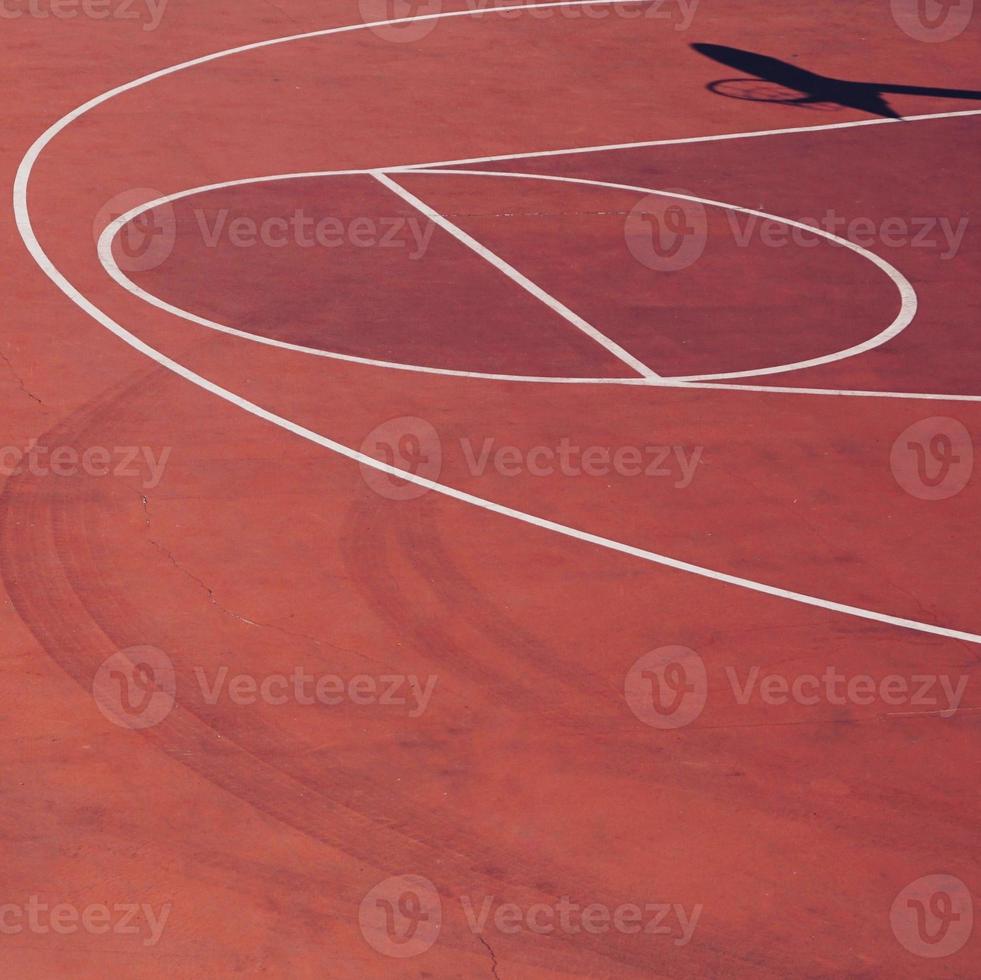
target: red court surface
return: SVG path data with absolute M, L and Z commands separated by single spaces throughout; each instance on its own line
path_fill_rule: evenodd
M 970 0 L 574 2 L 490 11 L 475 2 L 9 0 L 4 7 L 4 308 L 0 338 L 2 623 L 0 977 L 89 978 L 778 978 L 981 977 L 979 795 L 981 478 L 973 471 L 981 424 L 981 238 L 977 225 L 981 19 Z

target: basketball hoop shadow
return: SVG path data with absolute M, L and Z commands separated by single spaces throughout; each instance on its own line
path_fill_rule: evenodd
M 841 111 L 843 107 L 838 103 L 819 100 L 798 91 L 773 82 L 751 77 L 737 77 L 716 80 L 705 87 L 714 94 L 737 100 L 786 104 L 821 112 L 834 112 Z
M 747 73 L 743 76 L 715 81 L 707 86 L 708 90 L 725 97 L 752 101 L 778 103 L 822 111 L 834 111 L 845 108 L 858 110 L 885 118 L 899 120 L 903 117 L 890 105 L 885 96 L 895 94 L 933 98 L 981 101 L 981 91 L 927 86 L 872 82 L 854 82 L 822 75 L 773 57 L 722 45 L 698 42 L 690 46 L 696 52 L 728 68 Z

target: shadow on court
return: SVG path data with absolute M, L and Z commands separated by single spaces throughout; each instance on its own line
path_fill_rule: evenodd
M 853 82 L 823 76 L 772 57 L 722 45 L 695 42 L 691 47 L 700 54 L 728 67 L 746 73 L 747 77 L 723 79 L 710 83 L 707 89 L 725 97 L 764 102 L 769 101 L 828 111 L 840 108 L 851 108 L 887 118 L 898 119 L 902 118 L 889 104 L 884 94 L 897 94 L 956 99 L 981 100 L 981 91 L 872 82 Z

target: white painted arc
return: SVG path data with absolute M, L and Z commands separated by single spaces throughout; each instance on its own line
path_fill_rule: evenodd
M 453 169 L 415 168 L 412 172 L 424 174 L 463 175 L 541 180 L 601 187 L 663 196 L 720 208 L 767 220 L 773 220 L 824 238 L 850 250 L 874 264 L 890 278 L 900 294 L 900 309 L 892 322 L 877 334 L 860 343 L 839 351 L 791 363 L 741 371 L 685 376 L 665 376 L 669 381 L 714 381 L 756 377 L 789 372 L 831 363 L 867 352 L 891 340 L 909 325 L 915 316 L 917 307 L 916 293 L 908 279 L 897 269 L 881 257 L 857 244 L 821 228 L 758 210 L 687 194 L 650 189 L 628 184 L 569 177 L 512 172 Z
M 153 348 L 121 326 L 79 294 L 75 301 L 83 310 L 132 347 L 172 372 L 250 414 L 356 462 L 472 506 L 586 543 L 596 545 L 663 566 L 770 596 L 883 624 L 981 645 L 981 635 L 895 616 L 789 590 L 711 569 L 575 528 L 512 508 L 433 481 L 375 459 L 272 412 L 216 384 Z
M 662 379 L 676 383 L 723 380 L 781 373 L 841 360 L 875 348 L 893 338 L 911 322 L 916 312 L 916 295 L 910 283 L 897 269 L 880 257 L 848 240 L 821 229 L 772 214 L 706 198 L 643 187 L 593 180 L 516 172 L 426 169 L 417 169 L 405 173 L 459 176 L 486 176 L 559 182 L 613 189 L 688 201 L 737 212 L 796 227 L 832 241 L 872 262 L 891 279 L 900 296 L 900 309 L 892 323 L 873 337 L 843 350 L 802 361 L 743 371 Z M 184 190 L 140 205 L 120 216 L 105 229 L 98 244 L 99 260 L 110 276 L 123 288 L 148 303 L 196 324 L 264 344 L 322 357 L 329 357 L 382 367 L 491 380 L 527 381 L 540 379 L 519 375 L 490 374 L 399 363 L 339 354 L 268 338 L 224 325 L 181 309 L 156 297 L 137 286 L 120 269 L 112 253 L 112 241 L 124 226 L 144 212 L 196 195 L 243 184 L 350 174 L 354 171 L 324 171 L 222 182 Z M 378 170 L 369 172 L 387 186 L 386 180 L 411 204 L 471 248 L 476 254 L 495 265 L 533 295 L 606 347 L 641 373 L 653 384 L 658 378 L 627 352 L 449 221 Z M 601 379 L 553 379 L 548 380 L 595 382 Z M 613 379 L 621 382 L 634 379 Z
M 778 394 L 882 398 L 964 402 L 981 402 L 981 395 L 814 388 L 740 384 L 717 382 L 696 382 L 665 378 L 656 379 L 603 377 L 589 378 L 498 374 L 419 366 L 362 357 L 312 348 L 242 331 L 219 323 L 177 307 L 145 291 L 126 276 L 119 267 L 112 254 L 112 241 L 123 226 L 144 211 L 156 206 L 151 201 L 123 214 L 105 229 L 98 244 L 99 259 L 110 276 L 124 289 L 143 301 L 178 317 L 208 328 L 265 345 L 310 355 L 393 370 L 493 381 L 570 384 L 645 386 Z M 331 171 L 331 173 L 362 174 L 366 171 Z M 288 179 L 291 175 L 277 175 L 266 180 Z M 324 174 L 312 173 L 297 176 L 316 177 Z M 232 184 L 251 183 L 250 178 Z
M 43 272 L 77 306 L 121 340 L 166 369 L 252 415 L 357 462 L 479 508 L 594 545 L 748 590 L 867 620 L 923 633 L 981 644 L 981 635 L 928 623 L 919 622 L 792 591 L 688 563 L 509 508 L 387 465 L 274 413 L 214 383 L 148 345 L 88 300 L 49 259 L 35 234 L 30 216 L 28 188 L 34 167 L 45 147 L 77 118 L 119 94 L 178 71 L 222 57 L 286 41 L 406 22 L 417 18 L 397 18 L 391 20 L 324 30 L 241 46 L 159 70 L 98 95 L 54 122 L 30 147 L 18 167 L 13 190 L 13 204 L 18 230 L 30 254 Z M 582 5 L 583 0 L 568 0 L 559 4 L 518 5 L 508 8 Z M 475 11 L 469 10 L 429 15 L 419 19 L 472 15 Z M 595 6 L 624 0 L 587 0 Z
M 375 171 L 371 173 L 375 179 L 461 243 L 472 250 L 483 260 L 502 273 L 544 305 L 564 319 L 642 377 L 655 379 L 659 376 L 650 368 L 523 274 L 440 213 L 435 210 L 383 172 Z

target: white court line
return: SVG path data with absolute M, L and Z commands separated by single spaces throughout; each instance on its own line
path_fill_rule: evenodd
M 685 376 L 669 376 L 674 381 L 710 381 L 756 377 L 788 372 L 822 365 L 849 358 L 876 348 L 892 339 L 905 329 L 916 315 L 917 297 L 912 285 L 901 272 L 881 257 L 857 244 L 818 227 L 753 209 L 672 191 L 668 192 L 631 185 L 580 178 L 514 172 L 455 169 L 415 168 L 411 172 L 423 174 L 465 175 L 552 181 L 658 195 L 716 207 L 780 223 L 803 230 L 833 242 L 852 251 L 873 263 L 891 279 L 900 294 L 900 310 L 889 325 L 871 338 L 843 350 L 795 362 L 742 371 Z
M 408 203 L 423 215 L 463 244 L 538 300 L 592 339 L 615 357 L 645 378 L 656 378 L 660 376 L 650 368 L 508 263 L 438 212 L 382 172 L 373 170 L 372 176 L 385 187 Z
M 901 119 L 885 118 L 866 119 L 808 126 L 691 137 L 670 138 L 632 142 L 514 153 L 403 165 L 395 168 L 384 168 L 390 172 L 437 168 L 517 160 L 676 145 L 809 133 L 850 128 L 981 115 L 981 109 L 905 116 Z
M 596 180 L 514 172 L 427 168 L 399 172 L 456 176 L 484 176 L 559 182 L 628 191 L 682 200 L 733 211 L 798 228 L 827 239 L 855 253 L 876 265 L 890 278 L 900 295 L 900 309 L 891 324 L 869 339 L 845 349 L 801 361 L 742 371 L 660 379 L 650 369 L 507 263 L 381 171 L 364 171 L 370 174 L 510 278 L 637 371 L 652 384 L 662 381 L 693 382 L 755 377 L 793 371 L 841 360 L 878 347 L 896 336 L 913 320 L 917 306 L 915 291 L 906 278 L 886 260 L 856 244 L 822 229 L 769 213 L 686 194 Z M 387 368 L 496 380 L 541 380 L 530 376 L 485 374 L 380 361 L 291 344 L 232 328 L 181 309 L 150 294 L 132 282 L 118 266 L 112 252 L 112 240 L 125 225 L 144 212 L 193 196 L 242 184 L 349 174 L 354 171 L 323 172 L 244 179 L 188 189 L 139 205 L 114 220 L 104 230 L 97 245 L 99 258 L 110 277 L 126 290 L 146 302 L 196 324 L 260 343 L 322 357 L 330 357 Z M 595 379 L 552 379 L 556 381 L 595 383 Z M 635 379 L 611 379 L 620 383 Z
M 981 402 L 981 395 L 797 387 L 685 381 L 669 378 L 570 377 L 499 374 L 430 367 L 375 359 L 304 346 L 244 331 L 216 322 L 175 306 L 144 290 L 125 275 L 116 262 L 112 252 L 112 244 L 120 229 L 144 212 L 169 201 L 219 187 L 296 178 L 346 174 L 366 175 L 370 171 L 353 170 L 279 175 L 260 178 L 251 178 L 198 188 L 136 207 L 115 219 L 103 232 L 98 243 L 99 259 L 109 276 L 128 292 L 145 302 L 177 317 L 214 330 L 264 345 L 310 355 L 385 369 L 479 380 L 564 384 L 615 385 L 783 394 L 972 402 Z
M 656 384 L 659 386 L 706 390 L 747 391 L 746 392 L 849 397 L 860 397 L 963 402 L 981 402 L 981 395 L 968 395 L 941 393 L 899 392 L 859 389 L 859 390 L 738 384 L 721 382 L 696 382 L 673 379 L 662 379 Z M 617 378 L 618 383 L 628 383 Z M 630 383 L 635 384 L 640 383 L 631 379 Z
M 144 213 L 185 198 L 215 190 L 257 183 L 347 175 L 372 176 L 375 170 L 358 169 L 353 170 L 324 171 L 281 174 L 216 183 L 189 189 L 138 205 L 113 220 L 102 232 L 97 247 L 99 260 L 108 275 L 122 288 L 142 301 L 177 317 L 207 328 L 263 345 L 309 355 L 391 370 L 489 381 L 576 384 L 614 384 L 639 385 L 647 383 L 660 383 L 660 379 L 639 377 L 572 377 L 521 375 L 480 372 L 416 365 L 336 352 L 293 343 L 245 331 L 217 322 L 176 306 L 143 289 L 122 271 L 115 259 L 112 248 L 113 242 L 124 226 Z
M 368 174 L 369 170 L 320 172 L 247 179 L 193 189 L 133 208 L 110 223 L 99 238 L 98 251 L 100 261 L 111 278 L 125 290 L 146 303 L 178 317 L 210 329 L 264 345 L 320 357 L 385 369 L 479 380 L 564 384 L 612 385 L 804 395 L 858 397 L 967 402 L 981 402 L 981 395 L 836 389 L 683 381 L 671 378 L 568 377 L 497 374 L 413 365 L 376 359 L 313 348 L 243 331 L 208 319 L 173 305 L 144 290 L 125 275 L 116 262 L 112 252 L 112 244 L 120 229 L 147 210 L 151 210 L 164 202 L 223 186 L 235 186 L 260 181 L 270 181 L 340 174 Z
M 863 619 L 919 632 L 981 644 L 981 635 L 902 618 L 788 590 L 684 562 L 528 514 L 434 482 L 376 460 L 273 413 L 212 382 L 154 348 L 129 331 L 85 297 L 53 263 L 41 245 L 34 230 L 29 211 L 29 183 L 37 161 L 49 143 L 79 117 L 117 95 L 189 67 L 234 54 L 288 41 L 436 17 L 465 16 L 483 12 L 469 10 L 427 15 L 421 18 L 402 18 L 324 30 L 240 46 L 153 72 L 96 96 L 57 120 L 33 143 L 18 166 L 13 189 L 13 206 L 18 229 L 27 249 L 41 270 L 74 304 L 117 337 L 164 368 L 250 414 L 359 463 L 468 504 L 587 543 L 748 590 Z M 603 5 L 623 0 L 568 0 L 560 4 L 519 5 L 498 10 L 551 6 Z

